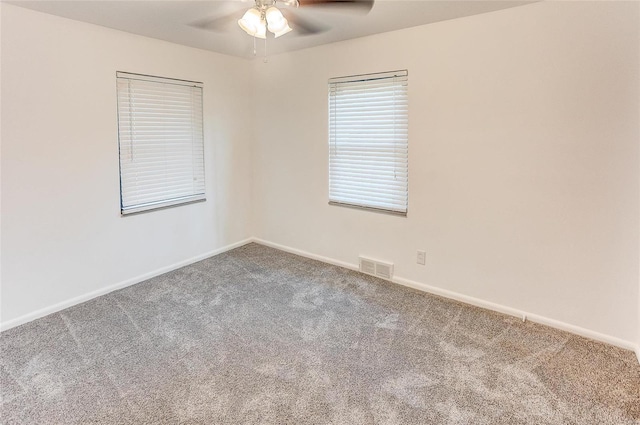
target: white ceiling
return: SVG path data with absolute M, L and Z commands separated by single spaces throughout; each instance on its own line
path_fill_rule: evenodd
M 228 0 L 198 1 L 182 0 L 166 1 L 146 0 L 124 1 L 83 0 L 69 1 L 48 0 L 44 1 L 16 0 L 9 3 L 59 16 L 185 45 L 230 55 L 248 58 L 253 57 L 253 39 L 241 30 L 236 23 L 246 9 L 253 5 L 253 0 Z M 279 39 L 268 38 L 268 54 L 273 54 L 420 25 L 498 10 L 527 4 L 532 1 L 438 0 L 377 0 L 369 14 L 333 11 L 315 7 L 304 7 L 296 9 L 284 6 L 280 7 L 286 15 L 288 10 L 309 21 L 331 27 L 327 32 L 311 35 L 302 35 L 295 30 Z M 213 31 L 200 29 L 189 25 L 209 18 L 213 19 L 231 15 L 221 30 Z M 258 52 L 262 54 L 262 44 Z

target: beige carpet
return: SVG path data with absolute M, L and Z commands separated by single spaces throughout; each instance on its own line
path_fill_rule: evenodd
M 640 417 L 640 367 L 631 352 L 530 323 L 419 292 L 347 270 L 252 244 L 99 298 L 2 333 L 0 373 L 1 419 L 2 424 L 380 424 L 637 424 Z

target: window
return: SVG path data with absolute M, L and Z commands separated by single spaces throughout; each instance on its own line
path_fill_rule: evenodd
M 118 135 L 119 139 L 120 166 L 121 210 L 123 215 L 192 202 L 205 200 L 202 87 L 201 83 L 117 72 Z
M 408 116 L 407 85 L 408 71 L 402 71 L 329 79 L 329 204 L 353 206 L 406 215 L 408 196 Z

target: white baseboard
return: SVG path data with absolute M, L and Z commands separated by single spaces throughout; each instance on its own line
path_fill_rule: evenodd
M 543 316 L 487 301 L 455 292 L 402 278 L 393 278 L 393 282 L 426 292 L 452 299 L 468 304 L 494 311 L 509 315 L 565 331 L 595 340 L 603 342 L 629 350 L 633 350 L 637 347 L 634 343 L 612 336 L 604 334 L 557 320 Z
M 630 350 L 635 352 L 640 363 L 640 347 L 634 343 L 612 336 L 604 334 L 564 322 L 495 303 L 433 286 L 400 277 L 393 277 L 392 282 L 415 289 L 490 310 L 521 318 L 578 335 Z M 341 261 L 268 241 L 258 238 L 253 238 L 254 242 L 305 257 L 358 271 L 358 265 Z
M 153 271 L 56 304 L 33 312 L 5 322 L 0 323 L 0 331 L 6 330 L 100 296 L 202 260 L 253 242 L 312 259 L 353 270 L 358 270 L 357 264 L 350 263 L 319 255 L 298 249 L 257 238 L 252 237 Z M 615 337 L 549 318 L 451 291 L 400 277 L 393 277 L 392 282 L 422 291 L 490 310 L 528 320 L 633 351 L 634 351 L 640 363 L 640 345 Z
M 324 262 L 330 264 L 342 267 L 353 270 L 359 270 L 358 265 L 333 259 L 331 258 L 322 256 L 286 246 L 254 237 L 251 242 L 253 242 L 270 247 L 283 251 Z
M 203 254 L 160 268 L 148 273 L 87 293 L 16 318 L 0 323 L 0 332 L 45 316 L 54 313 L 97 297 L 132 285 L 185 266 L 253 242 L 253 238 L 247 238 L 247 239 L 225 246 Z

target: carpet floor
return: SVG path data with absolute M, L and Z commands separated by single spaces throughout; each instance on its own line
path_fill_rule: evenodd
M 509 424 L 640 424 L 640 369 L 634 353 L 539 325 L 420 292 L 364 275 L 255 244 L 251 244 L 95 299 L 7 331 L 0 334 L 0 417 L 3 424 Z

